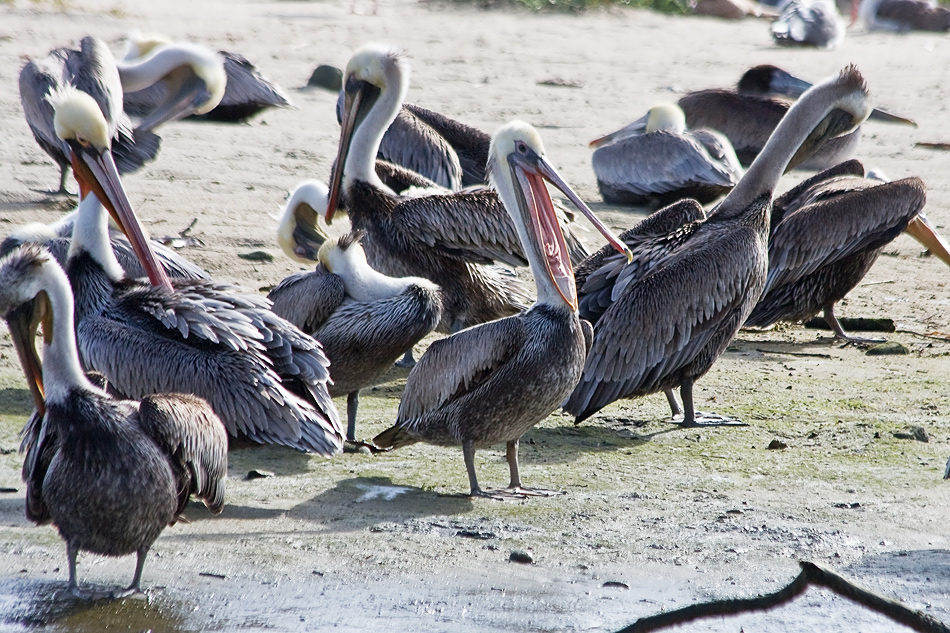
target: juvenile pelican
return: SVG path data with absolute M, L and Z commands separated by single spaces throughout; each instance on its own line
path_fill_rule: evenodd
M 481 490 L 475 473 L 474 450 L 505 441 L 511 480 L 506 494 L 518 496 L 541 493 L 521 487 L 518 459 L 519 437 L 553 411 L 572 390 L 580 374 L 591 335 L 590 326 L 576 315 L 577 298 L 568 251 L 544 179 L 558 187 L 620 251 L 626 251 L 546 161 L 540 137 L 530 125 L 515 121 L 500 128 L 493 138 L 489 174 L 517 229 L 536 282 L 538 301 L 528 312 L 479 325 L 433 343 L 409 375 L 395 425 L 373 439 L 378 446 L 395 448 L 420 441 L 444 445 L 462 444 L 472 496 L 491 496 Z
M 441 299 L 438 287 L 428 280 L 416 277 L 394 278 L 380 274 L 369 266 L 359 242 L 360 234 L 349 233 L 335 242 L 325 242 L 318 252 L 320 264 L 314 272 L 299 273 L 285 279 L 268 294 L 275 312 L 320 341 L 330 362 L 330 396 L 347 395 L 347 441 L 356 442 L 355 429 L 360 389 L 374 383 L 402 356 L 437 326 L 441 316 Z
M 867 176 L 860 162 L 852 160 L 825 171 L 807 180 L 776 199 L 772 212 L 769 246 L 769 271 L 763 295 L 746 321 L 747 326 L 766 327 L 780 320 L 795 321 L 807 319 L 821 311 L 837 338 L 859 342 L 880 341 L 852 337 L 845 333 L 834 313 L 834 306 L 863 279 L 886 245 L 905 230 L 950 266 L 950 252 L 946 243 L 931 226 L 922 211 L 927 198 L 924 183 L 918 178 L 908 178 L 892 182 Z
M 124 61 L 128 63 L 138 62 L 162 49 L 181 53 L 198 47 L 202 52 L 201 58 L 207 59 L 210 54 L 222 63 L 226 85 L 220 75 L 206 82 L 205 91 L 210 93 L 218 89 L 219 84 L 223 91 L 217 102 L 190 115 L 194 117 L 215 121 L 235 123 L 245 121 L 268 107 L 292 107 L 290 100 L 282 90 L 263 76 L 254 64 L 238 53 L 223 51 L 214 54 L 208 49 L 188 43 L 175 43 L 161 35 L 144 35 L 140 33 L 134 33 L 129 36 Z M 131 116 L 146 116 L 171 97 L 175 90 L 189 83 L 200 90 L 198 82 L 207 71 L 192 59 L 190 64 L 183 64 L 159 81 L 140 90 L 126 89 L 125 109 Z
M 38 410 L 24 433 L 23 448 L 27 453 L 22 474 L 27 485 L 26 517 L 37 523 L 53 522 L 66 542 L 69 566 L 69 591 L 80 598 L 97 597 L 79 590 L 76 575 L 76 557 L 80 550 L 111 556 L 138 555 L 134 578 L 126 590 L 105 594 L 116 598 L 140 591 L 140 581 L 147 552 L 166 525 L 175 523 L 193 494 L 216 515 L 223 509 L 227 468 L 227 437 L 222 423 L 203 399 L 181 394 L 148 395 L 141 402 L 115 399 L 88 381 L 80 365 L 73 326 L 73 297 L 65 273 L 45 249 L 32 245 L 22 247 L 0 260 L 0 312 L 7 321 Z M 35 337 L 39 322 L 43 323 L 45 345 L 42 363 L 37 353 Z
M 912 30 L 942 32 L 950 30 L 950 9 L 928 0 L 852 0 L 852 25 L 860 18 L 869 30 L 881 30 L 897 32 L 906 32 Z
M 106 216 L 100 204 L 80 205 L 66 267 L 76 299 L 77 335 L 80 353 L 86 366 L 103 372 L 114 389 L 130 397 L 169 391 L 193 393 L 206 399 L 233 435 L 242 434 L 257 442 L 276 443 L 328 455 L 342 449 L 342 432 L 338 416 L 327 391 L 328 363 L 317 342 L 272 312 L 268 301 L 224 284 L 200 280 L 180 280 L 174 288 L 155 260 L 111 162 L 105 123 L 95 103 L 85 94 L 69 87 L 54 98 L 57 132 L 69 148 L 83 199 L 93 190 L 129 238 L 154 287 L 126 279 L 109 245 Z
M 749 69 L 740 79 L 737 90 L 712 89 L 689 93 L 677 102 L 686 115 L 687 126 L 692 129 L 707 128 L 722 132 L 730 141 L 742 165 L 748 166 L 762 149 L 790 106 L 789 98 L 795 99 L 812 85 L 774 66 L 762 65 Z M 811 154 L 797 156 L 788 167 L 808 170 L 822 170 L 833 166 L 850 157 L 860 142 L 860 126 L 855 132 L 826 140 L 812 149 Z M 869 118 L 882 121 L 917 126 L 913 121 L 875 108 Z
M 345 190 L 351 226 L 366 233 L 363 243 L 371 267 L 389 276 L 421 276 L 439 285 L 443 293 L 443 317 L 438 330 L 448 333 L 522 311 L 529 300 L 527 288 L 513 276 L 484 265 L 499 260 L 510 265 L 522 265 L 527 261 L 515 229 L 496 192 L 486 189 L 458 192 L 450 195 L 400 196 L 380 180 L 375 171 L 376 156 L 383 133 L 398 113 L 408 86 L 409 66 L 399 52 L 377 45 L 369 45 L 358 50 L 348 62 L 344 76 L 345 99 L 340 144 L 330 187 L 330 200 L 325 218 L 330 222 L 338 206 L 341 191 Z M 581 242 L 566 238 L 574 255 L 583 253 Z
M 133 131 L 131 121 L 123 114 L 122 87 L 114 58 L 106 45 L 93 37 L 83 37 L 79 49 L 63 48 L 53 49 L 45 59 L 27 61 L 19 74 L 19 92 L 25 117 L 37 143 L 60 167 L 60 184 L 57 193 L 67 193 L 66 184 L 70 160 L 55 132 L 53 124 L 53 110 L 46 97 L 66 85 L 72 85 L 87 93 L 96 101 L 108 124 L 108 133 L 112 143 L 114 161 L 120 173 L 131 173 L 155 157 L 159 149 L 160 137 L 146 130 Z
M 853 66 L 805 93 L 792 107 L 742 179 L 706 219 L 684 223 L 682 213 L 673 233 L 638 236 L 627 243 L 637 254 L 637 266 L 625 266 L 598 253 L 604 264 L 587 276 L 600 278 L 598 292 L 610 301 L 597 323 L 593 342 L 580 382 L 563 407 L 581 422 L 615 400 L 663 391 L 670 397 L 672 388 L 680 387 L 684 408 L 683 426 L 694 426 L 713 419 L 695 414 L 691 386 L 710 369 L 748 317 L 765 287 L 768 264 L 767 242 L 773 190 L 789 162 L 825 137 L 848 132 L 868 116 L 870 108 L 863 78 Z M 671 215 L 669 208 L 657 212 L 661 217 Z M 678 408 L 670 399 L 675 416 Z
M 685 116 L 681 108 L 673 104 L 660 104 L 651 108 L 645 116 L 617 131 L 592 141 L 589 146 L 593 149 L 592 164 L 602 196 L 607 203 L 641 205 L 666 205 L 684 198 L 691 198 L 705 204 L 724 195 L 740 180 L 742 169 L 732 147 L 723 135 L 711 130 L 686 131 Z
M 787 0 L 782 6 L 780 16 L 771 23 L 771 35 L 779 45 L 806 46 L 829 49 L 835 48 L 844 40 L 846 28 L 833 0 Z

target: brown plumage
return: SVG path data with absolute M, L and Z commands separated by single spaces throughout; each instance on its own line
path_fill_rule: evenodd
M 583 268 L 586 279 L 580 293 L 593 284 L 604 299 L 591 302 L 591 306 L 603 312 L 596 324 L 594 340 L 580 382 L 563 407 L 582 421 L 617 399 L 680 388 L 684 406 L 684 426 L 697 424 L 692 398 L 692 384 L 709 369 L 735 335 L 758 300 L 765 285 L 768 262 L 767 241 L 773 190 L 788 163 L 824 138 L 846 132 L 865 119 L 870 110 L 864 80 L 855 68 L 851 67 L 807 92 L 790 110 L 743 178 L 704 222 L 696 208 L 681 202 L 678 210 L 662 209 L 655 225 L 673 227 L 672 233 L 656 235 L 642 229 L 627 239 L 638 265 L 624 268 L 610 258 L 603 258 L 599 269 Z
M 137 552 L 138 560 L 133 581 L 125 591 L 107 594 L 116 597 L 138 591 L 147 551 L 165 527 L 178 519 L 192 494 L 217 515 L 223 508 L 227 467 L 227 437 L 222 423 L 203 399 L 181 394 L 157 394 L 137 401 L 115 399 L 91 383 L 81 370 L 73 327 L 72 293 L 64 272 L 44 248 L 24 245 L 0 261 L 0 312 L 7 320 L 38 409 L 24 430 L 21 450 L 26 453 L 22 475 L 27 484 L 26 517 L 37 523 L 53 522 L 67 544 L 69 563 L 69 591 L 81 597 L 89 597 L 77 588 L 75 559 L 80 550 L 117 557 Z M 40 321 L 44 324 L 45 350 L 42 364 L 36 352 L 35 335 Z

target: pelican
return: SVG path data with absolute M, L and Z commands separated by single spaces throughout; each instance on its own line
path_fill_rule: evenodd
M 742 169 L 732 147 L 723 135 L 711 130 L 686 131 L 685 115 L 680 107 L 673 104 L 660 104 L 651 108 L 645 116 L 617 131 L 592 141 L 589 146 L 594 150 L 592 162 L 598 185 L 605 202 L 617 204 L 648 205 L 666 205 L 683 198 L 693 198 L 705 204 L 724 195 L 740 180 Z
M 25 117 L 36 141 L 60 168 L 60 184 L 57 193 L 67 194 L 66 183 L 70 160 L 55 132 L 53 125 L 53 111 L 46 99 L 47 95 L 66 85 L 73 85 L 93 97 L 108 122 L 114 160 L 120 173 L 131 173 L 155 157 L 159 149 L 160 137 L 146 130 L 133 131 L 131 121 L 123 112 L 121 83 L 114 58 L 106 45 L 93 37 L 83 37 L 79 49 L 61 48 L 55 49 L 43 60 L 28 60 L 19 74 L 19 92 Z
M 674 222 L 669 208 L 656 212 L 670 225 L 680 224 L 673 232 L 628 239 L 628 246 L 637 253 L 637 265 L 627 266 L 598 252 L 603 262 L 580 290 L 583 295 L 590 291 L 590 278 L 596 274 L 604 287 L 595 290 L 610 303 L 597 322 L 594 339 L 581 380 L 563 407 L 580 422 L 617 399 L 664 391 L 670 399 L 673 387 L 680 387 L 683 404 L 683 427 L 724 422 L 720 416 L 697 415 L 693 404 L 692 389 L 694 382 L 708 371 L 752 311 L 765 285 L 768 266 L 767 240 L 774 187 L 790 161 L 826 137 L 848 132 L 865 119 L 870 111 L 864 79 L 853 66 L 806 92 L 791 108 L 742 179 L 706 219 L 683 223 L 684 213 Z M 674 415 L 679 411 L 671 398 Z
M 748 166 L 761 150 L 791 104 L 785 97 L 796 98 L 809 88 L 810 84 L 774 66 L 764 65 L 750 68 L 740 80 L 736 91 L 716 89 L 705 90 L 687 94 L 677 102 L 685 113 L 687 125 L 690 129 L 707 128 L 722 132 L 730 141 L 742 165 Z M 811 155 L 798 157 L 790 163 L 790 167 L 816 171 L 831 167 L 850 157 L 860 141 L 861 127 L 853 133 L 828 139 L 813 149 Z M 882 121 L 917 126 L 912 120 L 875 109 L 869 118 Z
M 78 208 L 52 224 L 32 223 L 15 228 L 0 244 L 0 256 L 7 254 L 19 245 L 30 243 L 42 245 L 48 249 L 60 265 L 65 265 L 68 253 L 75 220 L 79 213 Z M 151 240 L 150 245 L 162 267 L 171 278 L 202 279 L 210 279 L 209 274 L 201 268 L 162 243 Z M 109 234 L 112 249 L 127 276 L 132 278 L 145 277 L 146 271 L 136 256 L 132 246 L 119 229 L 110 223 Z M 80 205 L 95 205 L 100 203 L 94 194 L 80 201 Z
M 543 178 L 555 185 L 584 213 L 620 252 L 626 251 L 547 162 L 539 134 L 526 123 L 515 121 L 500 128 L 493 137 L 489 169 L 491 178 L 517 230 L 536 282 L 538 300 L 528 312 L 479 325 L 434 342 L 410 373 L 394 426 L 373 438 L 376 446 L 396 448 L 419 441 L 445 445 L 461 444 L 470 484 L 470 496 L 499 496 L 481 491 L 474 468 L 474 450 L 505 441 L 511 482 L 503 495 L 523 496 L 543 492 L 522 488 L 518 460 L 519 437 L 553 411 L 573 389 L 582 369 L 591 334 L 590 325 L 578 319 L 577 298 L 568 249 Z
M 356 442 L 355 429 L 360 389 L 375 383 L 402 356 L 438 325 L 441 315 L 441 299 L 438 287 L 426 279 L 416 277 L 394 278 L 380 274 L 369 266 L 359 242 L 360 233 L 349 233 L 335 242 L 326 241 L 318 252 L 319 265 L 315 271 L 297 274 L 285 279 L 268 294 L 275 312 L 319 340 L 330 362 L 330 396 L 347 396 L 347 441 Z
M 950 30 L 950 9 L 928 0 L 852 0 L 852 25 L 859 19 L 871 30 L 882 30 L 896 32 L 904 32 L 915 30 L 941 32 Z
M 789 0 L 782 5 L 780 15 L 771 25 L 771 33 L 774 40 L 780 45 L 807 46 L 834 50 L 845 38 L 845 25 L 833 0 Z
M 345 100 L 340 144 L 330 185 L 330 199 L 324 219 L 331 222 L 344 189 L 352 228 L 366 232 L 363 244 L 370 265 L 381 273 L 396 277 L 411 276 L 424 277 L 440 286 L 443 293 L 443 314 L 438 331 L 450 332 L 522 311 L 529 301 L 527 288 L 512 275 L 485 265 L 497 260 L 509 265 L 524 265 L 526 261 L 517 233 L 496 192 L 489 189 L 471 189 L 449 195 L 398 196 L 375 173 L 375 160 L 383 133 L 398 113 L 408 86 L 409 66 L 400 53 L 381 45 L 367 45 L 356 52 L 348 62 L 344 76 Z M 566 237 L 571 253 L 579 261 L 585 251 L 576 237 Z
M 340 420 L 327 391 L 328 363 L 317 342 L 274 314 L 266 300 L 223 284 L 200 280 L 179 280 L 174 287 L 155 260 L 110 159 L 109 142 L 104 119 L 91 97 L 69 86 L 52 98 L 57 132 L 69 149 L 83 199 L 93 191 L 129 238 L 153 286 L 126 279 L 109 245 L 106 214 L 101 204 L 80 205 L 66 266 L 76 299 L 77 335 L 80 352 L 86 366 L 104 373 L 113 388 L 131 398 L 165 391 L 188 392 L 206 399 L 225 424 L 231 436 L 241 434 L 256 442 L 281 444 L 326 455 L 338 452 L 343 447 Z
M 244 121 L 270 107 L 293 107 L 287 95 L 277 86 L 265 78 L 258 70 L 255 65 L 240 54 L 222 50 L 216 54 L 190 43 L 174 43 L 165 36 L 133 33 L 129 37 L 126 51 L 122 59 L 129 64 L 144 60 L 160 51 L 181 53 L 197 50 L 203 51 L 200 58 L 207 59 L 212 55 L 221 61 L 224 78 L 219 75 L 214 80 L 206 82 L 206 92 L 222 89 L 219 99 L 210 106 L 194 112 L 190 116 L 214 121 L 235 123 Z M 169 92 L 189 83 L 199 89 L 202 76 L 206 71 L 202 65 L 193 63 L 180 65 L 179 69 L 165 76 L 162 81 L 155 82 L 139 90 L 126 89 L 125 110 L 133 116 L 147 116 L 169 98 Z
M 772 210 L 769 249 L 769 271 L 763 295 L 746 321 L 747 326 L 766 327 L 780 320 L 795 321 L 806 319 L 822 311 L 836 338 L 856 342 L 880 342 L 880 339 L 863 339 L 847 335 L 834 313 L 834 304 L 839 301 L 861 281 L 885 247 L 904 230 L 950 266 L 950 248 L 929 223 L 923 213 L 926 197 L 924 183 L 918 178 L 908 178 L 892 182 L 865 175 L 863 165 L 854 159 L 816 175 L 776 199 Z
M 490 136 L 482 131 L 420 106 L 412 104 L 403 104 L 380 141 L 378 156 L 382 160 L 396 164 L 426 177 L 440 186 L 456 192 L 464 187 L 485 184 Z M 341 90 L 337 104 L 337 121 L 341 123 L 346 91 Z
M 111 556 L 138 555 L 133 581 L 126 590 L 106 593 L 113 598 L 138 593 L 147 552 L 164 528 L 178 520 L 192 494 L 202 501 L 216 515 L 223 509 L 227 468 L 227 436 L 221 422 L 204 400 L 186 394 L 151 394 L 140 401 L 115 399 L 89 381 L 81 369 L 73 326 L 73 298 L 66 275 L 49 253 L 37 245 L 22 246 L 0 260 L 0 313 L 6 318 L 38 409 L 24 433 L 27 517 L 38 524 L 52 522 L 66 542 L 69 567 L 68 591 L 80 598 L 99 597 L 79 590 L 75 563 L 80 550 Z M 45 344 L 42 364 L 37 353 L 35 334 L 42 321 Z

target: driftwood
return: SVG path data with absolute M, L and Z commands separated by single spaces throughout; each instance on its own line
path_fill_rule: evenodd
M 621 629 L 618 633 L 645 633 L 675 626 L 703 618 L 730 615 L 754 611 L 765 611 L 790 601 L 803 593 L 812 585 L 821 586 L 921 633 L 950 633 L 950 627 L 930 615 L 909 608 L 897 601 L 877 594 L 855 584 L 831 570 L 807 561 L 800 561 L 802 572 L 787 586 L 774 593 L 752 598 L 719 600 L 690 606 L 642 618 L 630 626 Z

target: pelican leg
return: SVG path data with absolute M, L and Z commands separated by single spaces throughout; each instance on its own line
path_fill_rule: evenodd
M 140 583 L 145 561 L 149 550 L 149 546 L 145 546 L 137 551 L 137 561 L 133 579 L 130 585 L 124 590 L 113 592 L 112 597 L 116 599 L 124 598 L 141 592 Z
M 501 490 L 483 491 L 479 488 L 475 478 L 474 465 L 474 448 L 470 442 L 462 443 L 472 489 L 471 496 L 485 497 L 500 500 L 506 500 L 523 499 L 534 496 L 552 496 L 566 493 L 559 491 L 536 488 L 526 488 L 521 485 L 518 455 L 520 440 L 517 439 L 506 443 L 506 460 L 509 466 L 510 474 L 510 482 L 508 488 Z M 470 454 L 466 451 L 467 445 L 471 447 Z
M 684 378 L 681 387 L 681 395 L 684 411 L 682 419 L 677 421 L 678 416 L 674 416 L 673 422 L 678 424 L 683 428 L 711 427 L 716 426 L 749 426 L 737 419 L 713 413 L 695 411 L 692 394 L 692 388 L 695 381 L 691 378 Z
M 463 456 L 469 478 L 470 486 L 470 497 L 492 497 L 481 490 L 480 486 L 478 485 L 474 462 L 475 451 L 473 442 L 470 440 L 463 441 Z
M 359 402 L 359 394 L 358 390 L 348 394 L 347 399 L 347 425 L 346 438 L 348 442 L 356 442 L 355 434 L 356 418 Z
M 674 417 L 683 415 L 683 411 L 678 402 L 676 398 L 675 394 L 672 389 L 667 389 L 663 391 L 668 400 L 668 402 L 672 412 L 672 416 Z
M 858 344 L 873 344 L 885 342 L 885 338 L 866 338 L 850 336 L 844 330 L 834 313 L 834 304 L 830 304 L 824 308 L 823 317 L 834 333 L 836 339 L 839 339 L 849 343 Z
M 410 369 L 416 365 L 416 361 L 413 356 L 413 350 L 411 347 L 405 354 L 403 358 L 397 361 L 395 364 L 397 367 L 406 368 Z
M 88 601 L 114 597 L 112 592 L 106 592 L 84 591 L 80 590 L 78 585 L 76 569 L 79 547 L 72 542 L 67 541 L 67 553 L 69 578 L 66 592 L 67 596 Z

